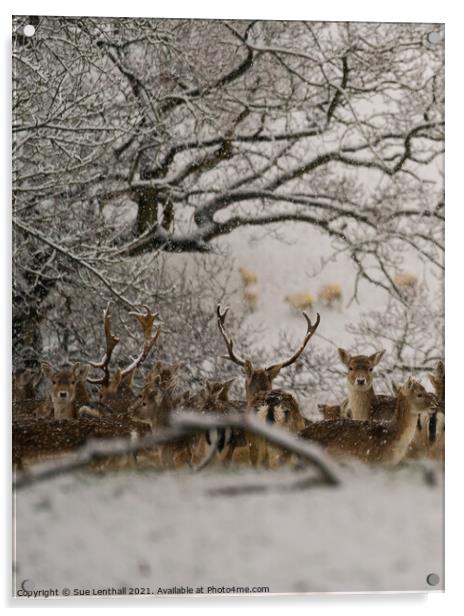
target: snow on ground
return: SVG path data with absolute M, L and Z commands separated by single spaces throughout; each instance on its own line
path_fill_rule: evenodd
M 428 485 L 417 465 L 399 470 L 372 470 L 357 464 L 343 469 L 343 487 L 314 487 L 299 491 L 283 492 L 278 489 L 295 479 L 295 471 L 286 470 L 267 472 L 210 470 L 199 474 L 188 472 L 122 472 L 101 477 L 86 473 L 65 476 L 18 491 L 16 497 L 15 588 L 27 579 L 26 588 L 99 588 L 131 586 L 148 587 L 153 590 L 183 586 L 197 587 L 268 586 L 271 593 L 431 590 L 441 589 L 443 576 L 442 473 L 435 467 L 435 485 Z M 242 486 L 246 484 L 274 486 L 269 492 L 238 495 L 213 494 L 210 490 L 222 486 Z M 431 572 L 440 575 L 440 584 L 433 588 L 427 585 L 426 578 Z

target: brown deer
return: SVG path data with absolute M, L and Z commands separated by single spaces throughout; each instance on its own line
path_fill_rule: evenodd
M 350 413 L 353 420 L 365 420 L 370 419 L 379 420 L 392 419 L 395 408 L 395 398 L 390 396 L 376 396 L 373 385 L 374 369 L 385 353 L 384 349 L 369 356 L 363 355 L 357 355 L 353 356 L 344 349 L 339 348 L 338 352 L 341 360 L 348 369 L 347 375 L 348 395 L 347 402 L 342 404 L 345 416 Z
M 444 399 L 445 397 L 445 374 L 443 362 L 440 360 L 436 365 L 433 373 L 427 376 L 432 383 L 434 388 L 437 401 L 435 412 L 430 415 L 420 415 L 418 418 L 416 434 L 408 450 L 408 457 L 413 459 L 421 457 L 426 457 L 439 460 L 444 460 L 444 447 L 445 417 Z
M 147 424 L 155 435 L 171 427 L 171 415 L 178 406 L 180 400 L 176 393 L 177 382 L 175 378 L 163 379 L 164 374 L 151 375 L 142 392 L 131 406 L 129 410 L 130 416 L 136 421 Z M 192 456 L 192 437 L 187 437 L 156 447 L 154 462 L 165 468 L 177 468 L 190 463 Z
M 37 388 L 43 376 L 42 372 L 36 372 L 30 369 L 18 370 L 13 374 L 12 387 L 12 413 L 13 417 L 45 417 L 52 414 L 52 409 L 51 405 L 48 401 L 37 398 Z
M 13 421 L 12 439 L 13 449 L 13 463 L 20 470 L 38 461 L 70 453 L 85 445 L 88 439 L 138 438 L 149 433 L 149 427 L 135 422 L 127 417 L 103 417 L 99 418 L 89 417 L 79 417 L 71 421 L 67 419 L 39 419 L 17 420 Z
M 192 447 L 192 462 L 197 463 L 205 459 L 213 447 L 216 451 L 214 458 L 219 460 L 224 464 L 249 462 L 249 448 L 243 431 L 237 428 L 220 428 L 208 431 L 195 437 L 195 442 Z M 245 412 L 246 406 L 245 402 L 229 400 L 229 389 L 236 378 L 221 382 L 213 381 L 207 382 L 205 386 L 198 394 L 188 397 L 189 405 L 186 407 L 201 413 L 215 413 L 226 414 L 230 412 L 236 413 Z
M 97 362 L 90 362 L 91 366 L 104 372 L 103 376 L 98 378 L 87 378 L 88 382 L 101 385 L 98 402 L 87 404 L 80 409 L 80 415 L 99 417 L 108 413 L 128 413 L 129 408 L 134 401 L 136 397 L 132 388 L 132 380 L 137 369 L 147 358 L 158 340 L 161 330 L 159 325 L 154 335 L 152 331 L 154 323 L 158 318 L 158 313 L 152 313 L 148 307 L 144 306 L 145 313 L 132 312 L 128 313 L 135 318 L 141 326 L 143 334 L 143 347 L 139 355 L 125 369 L 117 369 L 111 376 L 109 366 L 114 349 L 119 342 L 119 338 L 113 335 L 109 302 L 103 312 L 104 329 L 106 345 L 106 350 L 102 359 Z
M 316 331 L 320 322 L 319 313 L 313 326 L 308 315 L 302 312 L 308 326 L 302 343 L 295 353 L 288 359 L 264 368 L 256 368 L 249 359 L 242 358 L 235 353 L 232 339 L 225 331 L 225 318 L 229 309 L 228 306 L 222 310 L 220 304 L 216 308 L 218 328 L 227 346 L 228 354 L 225 358 L 231 360 L 243 369 L 245 376 L 245 383 L 247 412 L 252 412 L 267 421 L 273 422 L 286 427 L 290 430 L 301 429 L 304 425 L 304 419 L 294 398 L 284 391 L 272 389 L 273 380 L 277 377 L 282 369 L 292 364 L 297 360 Z M 249 434 L 248 438 L 250 445 L 250 453 L 252 464 L 257 465 L 262 461 L 268 465 L 271 458 L 275 461 L 276 455 L 266 453 L 267 446 L 265 441 L 260 437 Z
M 397 273 L 394 277 L 393 281 L 396 286 L 401 289 L 408 290 L 414 290 L 417 285 L 418 280 L 416 275 L 412 273 L 408 272 L 400 272 L 402 273 Z
M 90 367 L 88 364 L 76 363 L 72 366 L 57 370 L 50 364 L 45 361 L 42 365 L 42 371 L 45 376 L 50 382 L 49 397 L 53 411 L 53 417 L 56 419 L 72 419 L 76 417 L 79 408 L 90 402 L 90 397 L 89 392 L 86 386 L 86 380 Z
M 368 420 L 342 419 L 331 421 L 314 422 L 305 428 L 299 435 L 303 438 L 312 440 L 324 446 L 330 454 L 354 456 L 368 463 L 396 464 L 404 458 L 416 431 L 418 415 L 423 412 L 434 413 L 437 398 L 432 394 L 426 391 L 422 385 L 410 377 L 405 384 L 397 389 L 395 417 L 391 422 L 373 422 Z
M 331 308 L 335 305 L 341 306 L 343 294 L 340 285 L 336 284 L 328 284 L 321 287 L 318 296 L 319 302 L 327 307 Z

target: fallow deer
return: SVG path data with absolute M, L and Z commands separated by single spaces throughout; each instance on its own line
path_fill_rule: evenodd
M 57 370 L 50 364 L 46 362 L 41 364 L 43 373 L 50 381 L 49 397 L 53 410 L 53 415 L 55 419 L 71 419 L 76 418 L 79 408 L 89 403 L 90 399 L 89 391 L 86 386 L 86 380 L 90 367 L 88 364 L 76 363 L 72 366 Z
M 13 463 L 20 470 L 38 461 L 70 453 L 85 445 L 88 439 L 138 438 L 149 433 L 149 427 L 135 422 L 126 416 L 117 418 L 109 417 L 79 417 L 71 421 L 67 419 L 42 419 L 17 420 L 13 421 L 12 437 L 13 449 Z
M 338 352 L 341 360 L 348 369 L 347 376 L 348 395 L 347 402 L 342 405 L 345 416 L 349 411 L 354 420 L 363 420 L 372 419 L 377 420 L 392 419 L 395 408 L 395 398 L 388 396 L 376 396 L 373 385 L 374 369 L 385 353 L 384 349 L 369 356 L 363 355 L 351 355 L 345 350 L 339 347 Z
M 416 275 L 412 273 L 406 272 L 402 272 L 396 274 L 393 279 L 394 284 L 400 289 L 409 290 L 414 289 L 417 285 L 418 280 Z
M 445 393 L 445 375 L 443 362 L 440 360 L 436 365 L 433 373 L 427 376 L 433 385 L 437 401 L 435 412 L 430 415 L 420 415 L 418 418 L 416 434 L 409 448 L 407 457 L 413 459 L 421 457 L 426 457 L 439 460 L 444 460 L 444 443 L 445 421 L 444 403 Z
M 239 267 L 239 272 L 241 276 L 243 286 L 246 287 L 252 285 L 256 285 L 258 281 L 256 273 L 243 267 Z
M 216 309 L 218 327 L 227 347 L 228 355 L 223 357 L 231 360 L 243 369 L 245 376 L 245 383 L 247 411 L 256 414 L 264 420 L 273 422 L 286 427 L 293 431 L 300 429 L 304 426 L 305 421 L 293 396 L 281 390 L 272 390 L 272 383 L 282 369 L 292 364 L 297 360 L 316 331 L 320 322 L 319 313 L 313 326 L 308 315 L 302 312 L 308 326 L 302 343 L 295 353 L 286 360 L 269 366 L 265 368 L 256 368 L 249 359 L 242 358 L 234 352 L 232 338 L 226 333 L 224 323 L 229 308 L 227 306 L 222 312 L 220 304 Z M 270 456 L 266 453 L 267 443 L 262 438 L 249 434 L 248 438 L 250 445 L 250 455 L 252 464 L 257 465 L 261 460 L 268 464 L 271 456 L 275 461 L 275 455 Z
M 404 458 L 415 433 L 418 415 L 423 412 L 434 413 L 437 398 L 432 394 L 426 391 L 422 385 L 410 377 L 405 384 L 397 390 L 396 406 L 394 419 L 388 422 L 375 422 L 367 420 L 343 419 L 329 421 L 313 422 L 300 433 L 300 437 L 317 442 L 326 448 L 327 452 L 334 455 L 354 456 L 368 463 L 396 464 Z
M 42 372 L 37 372 L 30 369 L 16 371 L 13 376 L 12 387 L 12 413 L 13 417 L 44 417 L 52 415 L 52 408 L 50 403 L 46 400 L 38 399 L 37 392 L 37 388 L 43 376 Z
M 97 362 L 90 362 L 91 366 L 103 371 L 103 377 L 95 378 L 87 378 L 88 382 L 101 385 L 99 393 L 99 402 L 87 404 L 80 409 L 80 415 L 99 417 L 108 413 L 123 414 L 128 412 L 129 408 L 136 398 L 132 388 L 132 380 L 136 370 L 146 359 L 157 342 L 162 328 L 158 326 L 154 335 L 152 331 L 154 323 L 158 318 L 158 313 L 152 313 L 148 307 L 144 305 L 145 313 L 132 312 L 128 313 L 135 318 L 141 326 L 143 334 L 143 347 L 139 355 L 126 368 L 117 370 L 111 376 L 109 366 L 114 349 L 119 342 L 119 338 L 113 335 L 111 321 L 110 306 L 109 302 L 103 312 L 104 329 L 106 348 L 103 358 Z
M 330 308 L 337 305 L 341 308 L 342 296 L 342 290 L 339 284 L 328 284 L 321 287 L 319 292 L 318 297 L 320 303 Z
M 295 293 L 285 296 L 285 302 L 289 304 L 290 307 L 298 312 L 311 309 L 315 301 L 313 295 L 306 293 Z

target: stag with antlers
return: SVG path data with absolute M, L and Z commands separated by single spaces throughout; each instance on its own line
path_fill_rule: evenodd
M 291 357 L 283 361 L 264 368 L 255 367 L 250 359 L 238 356 L 234 349 L 234 344 L 232 339 L 225 330 L 225 318 L 228 312 L 228 307 L 222 309 L 219 303 L 216 310 L 218 327 L 227 347 L 228 353 L 224 358 L 231 360 L 243 369 L 245 376 L 246 404 L 248 412 L 252 412 L 265 421 L 279 425 L 286 428 L 292 432 L 297 432 L 303 429 L 305 422 L 295 398 L 289 393 L 272 387 L 273 381 L 278 375 L 282 369 L 296 362 L 318 328 L 320 321 L 320 316 L 318 312 L 314 325 L 306 312 L 302 313 L 306 321 L 307 327 L 304 338 L 300 346 Z M 281 449 L 268 444 L 261 438 L 249 434 L 248 439 L 250 450 L 250 455 L 253 465 L 262 465 L 274 467 L 281 463 L 287 456 Z
M 92 367 L 103 371 L 103 377 L 90 377 L 86 380 L 90 383 L 100 385 L 99 404 L 81 409 L 81 414 L 100 415 L 106 411 L 119 414 L 127 412 L 130 405 L 136 398 L 131 386 L 133 377 L 137 369 L 147 358 L 154 347 L 161 333 L 161 326 L 158 326 L 153 335 L 153 325 L 160 315 L 151 312 L 147 306 L 143 306 L 145 312 L 129 312 L 139 322 L 143 333 L 143 346 L 138 356 L 130 362 L 128 366 L 123 369 L 117 369 L 111 376 L 109 366 L 113 352 L 120 339 L 113 334 L 109 302 L 103 312 L 104 329 L 106 345 L 106 350 L 101 360 L 89 362 Z

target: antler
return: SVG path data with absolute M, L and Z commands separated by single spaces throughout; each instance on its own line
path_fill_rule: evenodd
M 119 338 L 112 334 L 111 327 L 110 301 L 103 311 L 104 327 L 106 346 L 106 351 L 102 359 L 98 362 L 89 362 L 92 367 L 100 369 L 104 371 L 104 376 L 100 378 L 87 378 L 87 381 L 94 384 L 103 384 L 108 385 L 110 376 L 109 373 L 109 363 L 114 349 L 119 342 Z
M 224 323 L 229 307 L 225 307 L 221 313 L 221 306 L 219 303 L 216 310 L 217 314 L 217 320 L 219 329 L 225 341 L 227 348 L 228 352 L 228 356 L 223 356 L 224 358 L 232 360 L 235 363 L 241 366 L 245 366 L 245 360 L 239 357 L 234 353 L 233 348 L 233 342 L 231 338 L 226 334 L 224 327 Z
M 161 332 L 161 326 L 159 326 L 153 336 L 152 331 L 154 321 L 159 317 L 159 313 L 152 313 L 148 307 L 144 304 L 145 313 L 131 312 L 129 314 L 135 317 L 141 325 L 144 338 L 144 343 L 142 351 L 136 359 L 120 373 L 122 377 L 127 375 L 134 371 L 147 357 L 157 341 Z
M 278 367 L 283 368 L 288 366 L 295 362 L 301 354 L 309 341 L 317 329 L 319 325 L 320 321 L 320 316 L 318 312 L 314 325 L 313 326 L 307 312 L 302 313 L 307 323 L 307 329 L 304 340 L 298 350 L 287 360 L 281 363 L 276 364 L 271 366 L 266 369 L 271 370 Z

